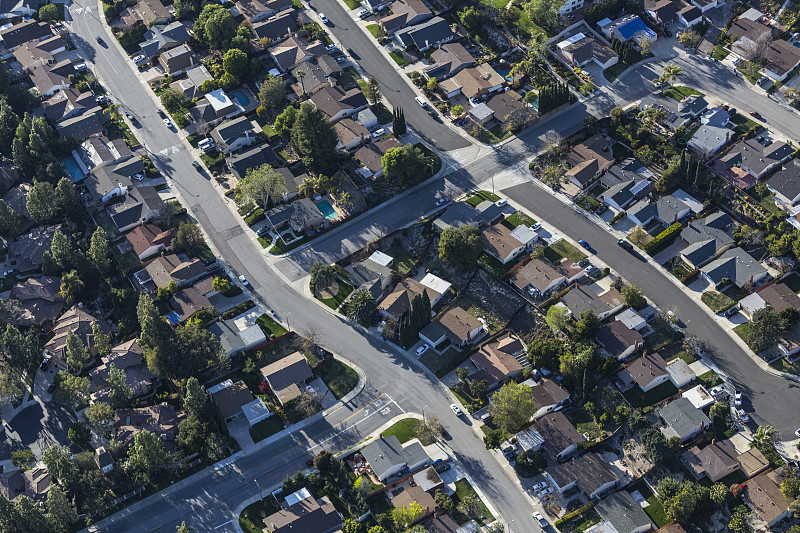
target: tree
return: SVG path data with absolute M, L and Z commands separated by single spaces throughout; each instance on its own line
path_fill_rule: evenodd
M 58 402 L 70 406 L 74 408 L 87 401 L 91 391 L 91 385 L 88 377 L 76 376 L 62 371 L 57 374 L 58 384 L 53 396 Z
M 12 464 L 18 468 L 27 469 L 31 467 L 35 462 L 35 457 L 32 451 L 28 449 L 23 449 L 19 450 L 15 450 L 11 455 L 12 460 Z
M 332 265 L 324 263 L 314 263 L 310 270 L 310 276 L 309 287 L 312 293 L 316 293 L 331 286 L 337 280 L 337 273 L 336 268 Z
M 168 112 L 172 113 L 176 113 L 187 104 L 186 96 L 185 96 L 174 89 L 166 89 L 161 95 L 161 103 Z
M 407 144 L 401 147 L 390 148 L 382 157 L 381 161 L 386 178 L 391 182 L 402 187 L 413 185 L 428 177 L 430 171 L 428 162 L 423 153 L 417 146 Z
M 2 353 L 7 364 L 21 371 L 26 371 L 30 365 L 32 358 L 33 344 L 30 336 L 26 334 L 21 333 L 17 327 L 7 322 L 5 330 L 0 335 L 0 345 L 2 345 Z
M 179 226 L 172 247 L 177 249 L 177 251 L 181 251 L 191 255 L 195 254 L 205 243 L 201 228 L 196 223 L 189 221 L 184 221 Z
M 92 234 L 90 245 L 87 256 L 97 271 L 101 274 L 107 274 L 111 265 L 111 254 L 106 231 L 99 225 Z
M 77 422 L 68 428 L 68 437 L 70 441 L 85 449 L 88 448 L 91 438 L 91 429 L 85 422 Z
M 698 45 L 702 38 L 694 29 L 690 28 L 685 30 L 678 36 L 677 40 L 684 48 L 689 49 L 694 49 Z
M 480 499 L 474 495 L 470 494 L 460 498 L 460 501 L 457 506 L 457 511 L 471 519 L 477 518 L 480 512 L 481 506 Z
M 615 124 L 621 124 L 624 119 L 625 115 L 625 110 L 621 107 L 617 106 L 612 109 L 610 113 L 610 117 Z
M 29 191 L 26 200 L 26 207 L 31 220 L 40 225 L 45 224 L 53 220 L 58 214 L 58 205 L 54 188 L 51 184 L 45 181 L 35 181 L 33 185 Z
M 479 230 L 475 227 L 470 225 L 466 225 L 459 228 L 450 227 L 445 229 L 440 236 L 439 247 L 439 258 L 443 261 L 464 270 L 471 268 L 475 266 L 482 252 L 482 245 Z
M 771 307 L 768 306 L 758 310 L 754 313 L 745 339 L 755 353 L 759 353 L 773 347 L 777 341 L 781 332 L 780 325 L 780 319 L 778 315 Z
M 47 532 L 47 521 L 42 507 L 27 496 L 21 495 L 15 500 L 15 513 L 18 517 L 17 522 L 18 531 L 25 533 L 43 533 Z
M 188 380 L 186 384 L 186 392 L 184 398 L 184 408 L 189 415 L 193 415 L 202 419 L 206 412 L 206 405 L 208 397 L 204 387 L 201 385 L 196 377 L 192 376 Z
M 529 0 L 524 7 L 526 12 L 531 20 L 541 26 L 547 26 L 552 27 L 557 26 L 559 10 L 564 4 L 564 0 Z
M 576 339 L 584 339 L 593 336 L 594 334 L 600 326 L 600 320 L 594 311 L 590 310 L 585 310 L 581 312 L 579 320 L 577 321 L 573 330 L 573 334 Z
M 12 107 L 7 101 L 7 99 L 2 99 L 0 102 L 0 146 L 4 147 L 4 152 L 7 154 L 15 138 L 16 131 L 19 125 L 19 118 Z
M 483 15 L 481 11 L 474 6 L 470 6 L 458 12 L 460 21 L 468 31 L 473 31 L 479 29 L 485 17 Z
M 459 380 L 463 382 L 467 377 L 469 373 L 469 367 L 460 367 L 456 369 L 456 374 Z
M 89 407 L 84 411 L 84 415 L 93 428 L 100 433 L 105 434 L 109 431 L 113 422 L 115 412 L 111 405 L 104 402 L 96 402 Z
M 671 88 L 674 88 L 674 82 L 678 80 L 683 74 L 683 70 L 682 67 L 672 64 L 668 64 L 663 67 L 663 73 L 666 77 L 667 81 L 669 81 Z
M 395 108 L 393 112 L 393 134 L 397 137 L 406 133 L 407 129 L 403 110 L 400 108 Z
M 540 368 L 554 369 L 558 367 L 561 356 L 563 352 L 563 343 L 557 339 L 551 338 L 542 338 L 540 337 L 533 340 L 527 349 L 528 356 L 531 362 L 535 367 Z
M 535 410 L 529 387 L 513 382 L 509 382 L 496 391 L 492 397 L 492 403 L 489 407 L 489 411 L 496 426 L 510 432 L 515 432 L 533 416 Z
M 381 91 L 380 84 L 376 78 L 373 77 L 368 80 L 367 86 L 367 98 L 372 105 L 377 105 L 381 100 Z
M 174 334 L 168 337 L 163 344 L 158 346 L 154 349 L 145 350 L 145 356 L 149 369 L 158 375 L 178 379 L 188 378 L 211 364 L 216 364 L 220 359 L 220 354 L 224 354 L 218 337 L 212 333 L 191 322 L 186 325 L 175 330 Z
M 153 348 L 158 346 L 165 342 L 169 336 L 169 329 L 165 322 L 161 317 L 152 299 L 146 294 L 141 294 L 139 300 L 137 307 L 137 316 L 141 332 L 139 338 L 140 344 L 145 348 Z
M 453 499 L 446 493 L 441 490 L 442 489 L 437 489 L 434 495 L 434 499 L 437 506 L 444 512 L 449 512 L 453 509 L 454 505 Z
M 323 172 L 331 168 L 336 159 L 335 154 L 338 139 L 328 118 L 321 110 L 309 102 L 305 102 L 300 107 L 291 130 L 291 144 L 306 166 L 314 172 Z
M 391 510 L 392 518 L 396 526 L 401 530 L 407 528 L 425 514 L 425 510 L 422 505 L 415 501 L 406 506 L 397 507 Z
M 428 79 L 427 84 L 426 86 L 429 91 L 434 91 L 438 88 L 438 84 L 437 80 L 435 76 L 433 76 Z
M 374 295 L 367 289 L 359 289 L 352 295 L 346 304 L 346 314 L 349 319 L 357 322 L 364 327 L 368 327 L 377 308 L 377 306 Z
M 462 115 L 464 111 L 464 109 L 462 105 L 461 104 L 457 104 L 451 108 L 451 113 L 454 117 L 458 117 Z
M 208 434 L 208 429 L 201 419 L 194 415 L 189 415 L 179 423 L 176 441 L 180 448 L 188 454 L 196 452 L 202 449 Z
M 620 291 L 623 296 L 624 303 L 630 307 L 635 308 L 641 308 L 647 305 L 647 301 L 641 289 L 633 283 L 625 283 Z
M 226 73 L 238 80 L 244 77 L 248 72 L 250 64 L 248 56 L 245 52 L 237 48 L 232 48 L 225 53 L 223 57 L 223 67 Z
M 153 482 L 153 476 L 162 466 L 167 464 L 170 460 L 170 455 L 165 448 L 162 440 L 148 430 L 141 430 L 135 434 L 133 444 L 128 453 L 128 457 L 124 464 L 124 468 L 131 476 L 135 483 L 147 484 L 148 485 Z
M 80 371 L 91 359 L 91 355 L 79 337 L 78 337 L 71 328 L 67 333 L 66 342 L 67 363 L 70 368 L 76 371 Z
M 444 429 L 444 427 L 435 415 L 430 416 L 424 416 L 419 422 L 415 431 L 415 434 L 423 445 L 429 445 L 441 439 Z
M 753 436 L 754 443 L 760 447 L 773 447 L 778 435 L 777 430 L 773 426 L 767 425 L 759 425 Z
M 726 499 L 729 493 L 728 487 L 722 483 L 716 483 L 710 487 L 709 496 L 714 503 L 719 504 L 723 503 Z
M 0 236 L 7 238 L 13 238 L 20 234 L 19 233 L 21 224 L 20 218 L 14 210 L 10 208 L 4 200 L 0 199 Z
M 63 271 L 75 266 L 76 255 L 74 246 L 70 239 L 66 236 L 57 228 L 53 235 L 50 249 L 44 252 L 44 258 L 47 259 L 49 258 L 57 269 L 57 271 Z
M 197 530 L 196 529 L 196 528 L 187 525 L 185 521 L 182 521 L 182 522 L 180 526 L 176 526 L 176 533 L 190 533 Z
M 725 418 L 729 412 L 729 408 L 726 403 L 717 401 L 711 407 L 709 413 L 710 417 L 713 421 L 718 417 L 724 422 Z
M 261 83 L 258 95 L 259 100 L 264 107 L 268 109 L 272 109 L 276 108 L 284 101 L 286 92 L 286 86 L 283 80 L 279 77 L 267 76 Z M 294 109 L 291 106 L 289 109 Z
M 265 163 L 258 167 L 248 169 L 244 179 L 239 184 L 239 192 L 242 203 L 247 203 L 251 202 L 260 207 L 266 210 L 271 200 L 275 202 L 282 198 L 282 196 L 287 190 L 285 178 L 280 174 L 275 171 L 271 165 Z
M 709 489 L 703 486 L 686 479 L 676 487 L 670 484 L 669 490 L 663 494 L 661 491 L 663 480 L 658 485 L 659 493 L 659 500 L 662 504 L 667 515 L 670 519 L 680 522 L 684 522 L 689 519 L 694 512 L 703 502 L 709 498 Z
M 61 282 L 59 295 L 63 298 L 68 305 L 72 305 L 75 301 L 80 291 L 84 286 L 83 282 L 79 277 L 77 270 L 73 269 L 68 272 L 63 273 Z
M 289 139 L 291 136 L 292 129 L 296 120 L 298 110 L 294 107 L 290 106 L 285 109 L 276 117 L 273 128 L 277 134 L 284 138 Z
M 557 331 L 561 331 L 565 330 L 571 319 L 567 307 L 554 305 L 548 309 L 546 316 L 546 321 L 552 330 Z
M 73 504 L 61 488 L 57 485 L 52 484 L 48 491 L 46 503 L 46 519 L 51 528 L 56 531 L 69 531 L 71 526 L 77 519 L 77 512 Z
M 639 50 L 642 56 L 648 56 L 652 51 L 653 41 L 648 37 L 644 37 L 639 40 Z
M 108 374 L 106 378 L 106 382 L 109 389 L 109 397 L 114 405 L 120 407 L 124 407 L 128 406 L 134 395 L 133 387 L 129 384 L 128 385 L 125 371 L 117 368 L 112 362 L 108 368 Z
M 41 6 L 39 10 L 38 17 L 40 21 L 54 21 L 63 19 L 59 12 L 58 6 L 54 4 L 46 4 Z
M 109 335 L 105 333 L 100 325 L 96 320 L 92 324 L 93 344 L 97 351 L 100 358 L 104 357 L 110 354 L 112 349 Z
M 9 365 L 5 367 L 0 367 L 0 398 L 2 398 L 2 403 L 21 402 L 23 395 L 27 389 L 23 387 L 24 382 L 21 370 Z
M 211 48 L 217 50 L 226 50 L 230 45 L 231 41 L 236 34 L 237 30 L 236 23 L 230 11 L 219 4 L 207 4 L 203 8 L 194 25 L 193 30 L 196 38 L 207 45 Z

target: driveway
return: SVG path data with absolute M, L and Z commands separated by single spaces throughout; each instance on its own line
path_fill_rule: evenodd
M 70 426 L 76 422 L 75 416 L 69 411 L 55 403 L 36 402 L 20 411 L 9 423 L 12 429 L 9 433 L 8 429 L 0 438 L 0 460 L 10 459 L 12 451 L 23 449 L 30 449 L 37 458 L 41 458 L 42 451 L 54 444 L 68 445 L 67 432 Z

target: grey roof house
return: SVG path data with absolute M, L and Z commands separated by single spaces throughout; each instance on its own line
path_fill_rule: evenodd
M 755 259 L 740 248 L 736 247 L 726 251 L 718 258 L 700 268 L 701 275 L 708 281 L 718 287 L 728 282 L 734 283 L 737 287 L 741 288 L 749 284 L 755 285 L 767 275 L 767 270 Z
M 325 219 L 318 207 L 309 199 L 305 198 L 301 198 L 287 205 L 281 205 L 269 210 L 266 214 L 267 220 L 270 225 L 279 231 L 285 228 L 289 228 L 297 235 L 302 235 L 306 232 L 319 227 L 324 223 Z
M 215 142 L 218 150 L 226 154 L 237 151 L 244 147 L 252 145 L 256 140 L 256 128 L 250 119 L 244 116 L 223 122 L 212 131 L 211 136 Z
M 111 203 L 106 206 L 106 210 L 117 227 L 123 232 L 136 226 L 160 217 L 164 214 L 166 208 L 165 204 L 153 186 L 133 187 L 124 197 L 123 200 Z
M 675 435 L 685 442 L 699 436 L 706 428 L 710 427 L 711 423 L 710 419 L 701 411 L 694 406 L 688 398 L 678 398 L 655 412 L 661 418 L 665 425 L 661 430 L 667 440 Z
M 140 49 L 148 58 L 152 57 L 156 54 L 185 43 L 189 41 L 190 36 L 186 27 L 181 21 L 176 21 L 166 25 L 153 25 L 144 35 L 145 41 L 140 44 Z
M 781 141 L 762 141 L 752 138 L 738 143 L 726 154 L 720 158 L 720 162 L 729 167 L 739 166 L 755 178 L 761 179 L 774 169 L 791 158 L 794 148 L 785 142 Z
M 225 161 L 226 165 L 239 181 L 244 178 L 248 169 L 259 167 L 264 164 L 270 164 L 274 168 L 280 165 L 281 161 L 274 152 L 267 142 L 252 146 L 246 150 L 231 155 Z M 288 182 L 286 186 L 290 186 Z
M 404 47 L 414 46 L 421 52 L 453 40 L 454 36 L 449 23 L 444 19 L 437 16 L 421 24 L 398 31 L 395 36 L 396 40 Z
M 402 472 L 413 472 L 424 466 L 429 466 L 432 462 L 418 441 L 412 441 L 403 447 L 395 435 L 385 438 L 380 438 L 363 447 L 361 453 L 372 469 L 376 477 L 383 482 L 395 475 Z
M 645 226 L 654 220 L 666 226 L 673 224 L 688 215 L 691 209 L 689 205 L 671 195 L 666 195 L 653 202 L 641 201 L 635 204 L 626 211 L 628 217 L 633 223 L 641 226 Z
M 650 519 L 641 506 L 627 491 L 622 490 L 609 496 L 597 503 L 595 509 L 605 522 L 607 522 L 619 533 L 643 533 L 652 529 L 652 524 Z
M 735 241 L 728 231 L 732 221 L 728 215 L 722 212 L 718 212 L 692 222 L 681 232 L 681 237 L 688 245 L 680 251 L 681 257 L 693 267 L 701 266 L 733 246 Z
M 788 209 L 800 202 L 800 160 L 796 159 L 793 159 L 781 165 L 779 169 L 772 175 L 766 183 L 768 188 L 773 192 L 776 203 Z

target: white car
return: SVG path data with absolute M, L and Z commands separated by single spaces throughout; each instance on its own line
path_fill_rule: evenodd
M 538 222 L 531 226 L 531 229 L 534 231 L 538 231 L 540 228 L 541 230 L 541 223 L 538 223 Z
M 533 512 L 533 517 L 536 519 L 540 526 L 544 528 L 548 526 L 549 524 L 542 514 L 537 511 Z
M 496 201 L 495 204 L 498 207 L 502 207 L 506 206 L 508 202 L 507 199 L 503 199 Z
M 426 344 L 423 344 L 417 348 L 415 353 L 418 357 L 425 353 L 428 349 L 430 347 Z
M 536 492 L 540 491 L 544 489 L 548 486 L 546 482 L 542 481 L 532 486 L 531 490 L 532 492 Z
M 552 487 L 548 487 L 543 490 L 536 495 L 540 499 L 552 493 L 553 492 L 553 488 Z
M 146 56 L 144 54 L 141 54 L 134 56 L 132 59 L 134 63 L 138 65 L 146 60 Z
M 326 51 L 330 52 L 337 49 L 337 47 L 335 44 L 331 44 L 326 46 Z
M 164 119 L 163 117 L 163 121 L 166 126 L 171 129 L 173 127 L 172 123 L 170 119 L 165 117 Z
M 372 133 L 372 137 L 377 138 L 379 138 L 383 136 L 386 132 L 384 128 L 380 128 L 373 132 Z
M 456 416 L 461 416 L 463 413 L 459 407 L 455 404 L 451 404 L 450 407 Z
M 238 279 L 242 284 L 242 285 L 246 287 L 250 285 L 248 281 L 245 277 L 244 275 L 240 275 L 239 274 Z
M 328 18 L 323 14 L 325 13 L 320 12 L 319 15 L 320 19 L 324 24 L 328 24 L 329 22 Z
M 795 431 L 795 435 L 798 437 L 800 437 L 800 429 L 799 429 Z
M 741 407 L 742 403 L 742 393 L 738 391 L 736 391 L 734 395 L 734 405 L 737 407 Z
M 358 16 L 360 19 L 364 19 L 369 17 L 371 13 L 370 11 L 366 9 L 363 9 L 358 12 Z
M 108 97 L 105 95 L 99 95 L 95 96 L 95 102 L 99 104 L 102 104 L 108 101 Z
M 447 203 L 449 199 L 445 198 L 441 198 L 436 201 L 436 207 L 439 207 Z

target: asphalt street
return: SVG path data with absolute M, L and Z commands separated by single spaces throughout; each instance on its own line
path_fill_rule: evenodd
M 465 147 L 470 144 L 467 140 L 453 131 L 443 123 L 441 116 L 437 110 L 435 120 L 413 100 L 416 94 L 401 76 L 379 51 L 368 36 L 360 29 L 346 11 L 346 7 L 338 0 L 314 0 L 308 3 L 311 8 L 318 12 L 323 12 L 330 22 L 327 28 L 333 33 L 368 76 L 376 78 L 380 82 L 382 95 L 391 103 L 392 107 L 399 107 L 403 109 L 408 125 L 439 150 L 447 151 Z
M 190 210 L 206 232 L 218 253 L 234 272 L 247 277 L 257 298 L 268 307 L 274 309 L 298 331 L 314 326 L 321 344 L 358 364 L 367 376 L 366 392 L 344 410 L 298 434 L 277 441 L 264 450 L 236 461 L 229 471 L 204 471 L 184 480 L 176 490 L 167 495 L 157 494 L 93 526 L 96 531 L 174 532 L 176 525 L 185 520 L 200 531 L 209 531 L 235 518 L 231 513 L 242 500 L 258 493 L 254 478 L 263 488 L 280 483 L 285 475 L 302 467 L 311 447 L 323 440 L 326 447 L 337 450 L 356 444 L 380 423 L 377 414 L 355 428 L 348 426 L 342 434 L 337 424 L 363 407 L 382 394 L 395 400 L 398 409 L 437 415 L 454 439 L 449 442 L 455 456 L 473 479 L 480 480 L 484 491 L 507 522 L 513 521 L 515 531 L 540 531 L 530 514 L 530 502 L 490 454 L 466 420 L 457 418 L 449 408 L 450 398 L 439 381 L 425 372 L 417 361 L 389 349 L 387 345 L 318 306 L 283 282 L 266 264 L 261 249 L 251 232 L 245 233 L 206 173 L 198 173 L 191 164 L 192 156 L 175 131 L 168 130 L 157 114 L 153 93 L 139 79 L 132 65 L 99 20 L 97 3 L 91 0 L 71 5 L 72 25 L 79 50 L 105 86 L 142 125 L 136 132 L 160 170 L 169 176 Z M 95 42 L 99 35 L 109 44 L 105 47 Z M 224 525 L 215 531 L 232 531 L 231 525 Z

